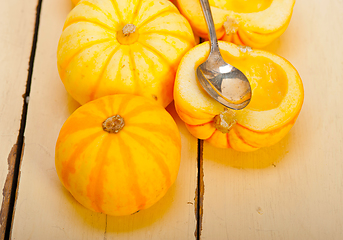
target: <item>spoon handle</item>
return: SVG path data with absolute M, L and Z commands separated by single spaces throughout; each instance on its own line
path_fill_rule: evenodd
M 203 13 L 206 21 L 209 32 L 209 38 L 211 46 L 211 51 L 210 53 L 218 51 L 216 52 L 220 53 L 215 28 L 213 19 L 210 7 L 208 0 L 200 0 L 200 1 L 202 8 Z

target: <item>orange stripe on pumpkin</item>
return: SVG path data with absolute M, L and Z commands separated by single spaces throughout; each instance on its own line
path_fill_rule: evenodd
M 166 137 L 170 137 L 170 138 L 175 144 L 180 145 L 180 138 L 178 138 L 175 134 L 175 130 L 173 129 L 169 129 L 164 126 L 159 125 L 161 124 L 145 123 L 134 123 L 129 126 L 136 127 L 138 127 L 150 133 L 157 133 L 155 136 L 159 138 L 164 141 L 165 136 Z
M 128 180 L 131 191 L 134 196 L 137 207 L 137 209 L 143 209 L 145 205 L 147 200 L 146 198 L 141 191 L 138 181 L 138 175 L 135 162 L 134 163 L 133 157 L 131 151 L 134 151 L 125 142 L 120 135 L 119 133 L 117 136 L 120 154 L 123 156 L 122 158 L 128 172 L 129 172 L 129 176 Z
M 75 144 L 74 151 L 71 155 L 67 161 L 62 162 L 61 177 L 65 187 L 69 190 L 70 184 L 69 180 L 69 176 L 70 174 L 74 174 L 76 172 L 76 168 L 75 167 L 79 157 L 88 147 L 97 137 L 98 137 L 105 133 L 102 130 L 101 132 L 97 132 L 83 139 L 79 142 Z
M 138 4 L 137 2 L 136 5 L 135 11 L 134 9 L 132 16 L 133 14 L 131 22 L 129 22 L 133 24 L 135 20 L 138 15 L 138 13 L 142 5 L 143 1 L 144 0 L 138 0 Z
M 65 70 L 69 65 L 73 59 L 74 58 L 79 54 L 88 48 L 95 46 L 95 45 L 107 42 L 110 42 L 114 40 L 111 38 L 105 38 L 107 39 L 102 39 L 91 41 L 86 44 L 82 45 L 69 59 L 67 59 L 62 63 L 60 65 L 63 70 Z
M 153 105 L 149 104 L 143 104 L 133 109 L 130 112 L 123 114 L 124 121 L 126 119 L 130 119 L 139 115 L 146 112 L 156 111 L 161 110 L 161 106 L 156 104 Z
M 180 14 L 177 9 L 171 8 L 166 8 L 164 9 L 159 12 L 157 12 L 157 13 L 150 16 L 141 23 L 139 24 L 137 24 L 137 28 L 141 28 L 151 22 L 160 17 L 162 17 L 163 14 L 170 13 L 168 14 L 173 13 Z
M 119 8 L 118 3 L 117 4 L 116 0 L 110 0 L 113 6 L 113 8 L 117 15 L 120 23 L 123 23 L 123 18 L 121 14 L 121 12 Z
M 254 146 L 246 142 L 240 134 L 235 128 L 232 128 L 230 132 L 231 132 L 237 136 L 237 138 L 241 140 L 243 144 L 244 144 L 253 148 L 260 148 L 256 146 Z
M 121 98 L 121 102 L 118 105 L 118 110 L 115 110 L 113 109 L 114 114 L 117 114 L 122 115 L 123 118 L 124 115 L 127 107 L 130 103 L 135 97 L 135 96 L 128 94 L 127 95 L 123 95 Z M 115 104 L 112 105 L 115 106 Z M 124 120 L 125 122 L 125 119 Z
M 77 117 L 69 118 L 68 120 L 68 124 L 64 125 L 60 132 L 56 145 L 56 149 L 58 149 L 61 143 L 65 141 L 69 136 L 77 132 L 88 129 L 97 127 L 101 127 L 102 122 L 100 118 L 88 117 L 87 118 L 83 116 L 84 117 Z
M 137 94 L 138 95 L 141 91 L 141 86 L 140 86 L 142 81 L 140 81 L 137 75 L 137 72 L 138 70 L 136 66 L 135 60 L 131 47 L 129 47 L 128 52 L 128 54 L 132 67 L 131 71 L 132 73 L 134 85 L 136 89 L 135 90 L 135 94 Z
M 179 34 L 176 32 L 165 30 L 156 30 L 152 31 L 146 31 L 139 34 L 142 35 L 156 34 L 164 36 L 164 37 L 168 35 L 179 39 L 185 41 L 187 43 L 191 42 L 189 41 L 194 41 L 194 39 L 192 39 L 187 36 Z
M 106 172 L 106 167 L 109 163 L 107 155 L 111 144 L 110 135 L 107 135 L 102 141 L 99 145 L 100 146 L 98 152 L 95 162 L 96 163 L 91 172 L 89 178 L 89 183 L 87 187 L 87 195 L 91 202 L 93 208 L 98 212 L 103 212 L 102 208 L 104 195 L 104 182 L 106 181 L 106 177 L 105 170 Z
M 96 22 L 89 20 L 85 17 L 81 16 L 82 17 L 75 18 L 72 20 L 68 21 L 68 25 L 67 25 L 63 28 L 67 28 L 67 27 L 77 23 L 83 22 L 84 23 L 90 23 L 95 25 L 106 30 L 111 32 L 115 34 L 116 32 L 116 30 L 107 25 L 100 22 Z
M 93 89 L 91 93 L 90 94 L 90 100 L 94 100 L 95 96 L 96 93 L 98 89 L 100 84 L 102 81 L 103 76 L 109 64 L 109 63 L 112 59 L 112 58 L 117 51 L 118 51 L 121 46 L 119 43 L 110 53 L 107 58 L 103 66 L 102 67 L 101 71 L 97 80 L 95 84 L 92 89 Z M 108 48 L 112 47 L 114 46 L 109 46 L 102 51 L 104 51 Z
M 164 160 L 165 153 L 158 153 L 158 151 L 160 151 L 153 142 L 148 139 L 130 131 L 131 132 L 127 131 L 125 132 L 130 135 L 134 140 L 147 150 L 148 153 L 153 156 L 153 159 L 160 169 L 163 175 L 166 179 L 166 184 L 167 188 L 171 186 L 171 175 L 168 166 Z

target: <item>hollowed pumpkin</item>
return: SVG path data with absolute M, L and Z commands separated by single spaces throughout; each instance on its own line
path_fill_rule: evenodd
M 178 129 L 173 119 L 165 109 L 152 100 L 138 96 L 122 94 L 103 97 L 88 103 L 77 109 L 67 120 L 64 124 L 57 139 L 55 162 L 58 175 L 63 184 L 79 203 L 91 210 L 112 215 L 128 215 L 151 206 L 164 196 L 177 177 L 181 155 L 181 142 Z
M 239 47 L 231 43 L 221 41 L 219 44 L 224 60 L 238 68 L 247 76 L 252 88 L 252 98 L 248 106 L 242 110 L 233 110 L 227 109 L 208 95 L 201 87 L 196 78 L 195 71 L 198 65 L 205 61 L 209 53 L 209 46 L 208 42 L 198 45 L 187 53 L 181 61 L 175 83 L 174 96 L 175 107 L 181 119 L 185 122 L 188 129 L 196 138 L 203 139 L 217 147 L 230 148 L 241 151 L 251 151 L 274 144 L 283 138 L 292 127 L 301 109 L 304 95 L 302 82 L 295 68 L 285 59 L 265 51 Z
M 282 34 L 286 29 L 290 21 L 295 0 L 209 0 L 213 16 L 218 39 L 231 42 L 240 45 L 247 45 L 254 48 L 260 48 L 267 45 Z M 206 24 L 202 12 L 199 0 L 176 0 L 179 10 L 189 21 L 196 34 L 205 39 L 208 39 L 208 33 Z
M 172 3 L 166 0 L 81 0 L 68 15 L 58 46 L 57 59 L 59 74 L 69 94 L 81 104 L 107 95 L 123 93 L 145 96 L 154 100 L 163 106 L 167 106 L 172 100 L 173 96 L 172 92 L 177 67 L 183 55 L 195 45 L 192 29 L 187 21 Z

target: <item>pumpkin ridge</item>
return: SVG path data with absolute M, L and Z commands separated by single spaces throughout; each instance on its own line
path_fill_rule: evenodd
M 78 5 L 85 5 L 93 8 L 99 11 L 100 13 L 101 11 L 104 15 L 105 16 L 111 21 L 118 23 L 116 20 L 115 21 L 111 14 L 107 13 L 101 8 L 97 5 L 87 1 L 83 1 Z
M 146 43 L 141 42 L 143 41 L 139 41 L 139 42 L 142 46 L 143 47 L 150 51 L 152 53 L 160 59 L 164 61 L 169 67 L 170 65 L 170 67 L 173 71 L 174 69 L 172 66 L 173 66 L 166 57 L 165 57 L 157 50 L 148 44 Z
M 297 117 L 297 114 L 292 120 L 285 124 L 280 126 L 280 127 L 277 128 L 270 131 L 268 131 L 266 132 L 253 130 L 245 126 L 238 123 L 236 123 L 238 126 L 245 129 L 255 133 L 258 134 L 262 135 L 265 134 L 272 134 L 279 131 L 283 128 L 288 126 L 289 125 L 294 124 Z
M 59 135 L 59 138 L 56 144 L 56 148 L 58 148 L 60 144 L 60 142 L 64 142 L 66 138 L 70 135 L 74 134 L 77 132 L 84 130 L 93 128 L 97 128 L 100 121 L 98 120 L 91 121 L 92 118 L 87 118 L 87 122 L 86 120 L 85 122 L 83 117 L 81 118 L 75 118 L 71 120 L 77 122 L 77 127 L 71 128 L 66 128 L 61 131 Z
M 91 93 L 90 94 L 90 100 L 94 100 L 94 95 L 95 97 L 96 92 L 98 89 L 101 82 L 103 76 L 109 64 L 109 63 L 112 59 L 112 58 L 117 51 L 118 51 L 121 46 L 119 43 L 118 44 L 112 51 L 108 56 L 105 62 L 102 67 L 101 71 L 97 80 L 92 89 L 93 89 Z M 113 47 L 111 46 L 108 47 L 104 49 L 104 50 L 110 47 Z
M 216 128 L 209 138 L 203 140 L 209 141 L 207 140 L 211 139 L 218 130 Z
M 132 15 L 133 15 L 131 22 L 132 23 L 133 23 L 138 15 L 139 10 L 141 7 L 144 0 L 139 0 L 138 3 L 135 4 L 137 4 L 135 10 L 134 10 Z
M 123 22 L 123 18 L 121 14 L 121 12 L 117 3 L 116 0 L 110 0 L 112 4 L 114 10 L 117 14 L 118 16 L 119 22 Z
M 232 148 L 229 137 L 229 133 L 226 133 L 226 137 L 228 146 L 228 148 Z
M 139 186 L 137 175 L 136 166 L 133 161 L 133 157 L 131 152 L 132 150 L 125 142 L 122 138 L 121 135 L 117 135 L 118 147 L 120 153 L 123 157 L 124 163 L 129 173 L 128 181 L 129 181 L 130 188 L 134 196 L 137 207 L 135 208 L 139 209 L 143 209 L 146 203 L 146 197 L 143 195 Z
M 205 118 L 198 118 L 193 116 L 182 110 L 180 110 L 180 108 L 176 106 L 176 111 L 182 113 L 182 114 L 187 116 L 187 117 L 201 121 L 205 120 L 204 119 Z M 205 119 L 207 121 L 209 122 L 205 122 L 197 125 L 193 125 L 196 126 L 201 125 L 212 121 L 214 120 L 210 120 L 208 119 L 213 119 L 214 117 L 214 115 L 210 115 L 212 116 Z M 191 124 L 185 123 L 189 125 Z M 181 116 L 180 117 L 181 119 Z
M 136 25 L 138 29 L 142 28 L 142 27 L 151 22 L 159 17 L 162 17 L 163 14 L 168 13 L 177 13 L 179 14 L 178 10 L 173 8 L 174 9 L 168 8 L 166 8 L 162 10 L 154 14 L 153 14 L 146 19 L 141 23 Z
M 193 125 L 191 124 L 187 124 L 188 126 L 193 127 L 198 127 L 213 123 L 214 122 L 212 119 L 211 121 L 200 124 Z
M 99 99 L 99 102 L 96 107 L 96 108 L 98 112 L 97 114 L 101 120 L 99 121 L 101 124 L 104 120 L 104 118 L 108 118 L 111 114 L 112 112 L 109 110 L 108 112 L 107 105 L 108 102 L 103 100 L 101 102 Z M 100 113 L 104 114 L 100 117 Z
M 89 178 L 89 183 L 87 186 L 87 196 L 91 200 L 91 204 L 94 209 L 99 212 L 103 212 L 103 210 L 101 206 L 103 204 L 104 190 L 104 179 L 106 175 L 104 171 L 105 169 L 105 165 L 109 164 L 107 157 L 108 152 L 111 144 L 110 136 L 108 134 L 106 137 L 102 139 L 102 143 L 98 145 L 100 146 L 96 157 L 95 162 L 96 163 L 91 172 Z
M 170 128 L 162 127 L 164 128 L 158 127 L 160 126 L 159 124 L 147 123 L 141 122 L 143 123 L 131 123 L 130 126 L 135 127 L 141 128 L 143 130 L 150 132 L 158 133 L 159 135 L 160 136 L 154 135 L 159 138 L 163 135 L 170 137 L 171 139 L 174 143 L 178 143 L 179 141 L 180 140 L 176 137 L 174 137 L 172 133 L 174 132 L 174 130 Z
M 63 183 L 65 187 L 69 190 L 70 188 L 69 175 L 76 172 L 75 165 L 77 161 L 80 154 L 94 141 L 99 137 L 105 133 L 102 132 L 97 132 L 83 139 L 79 142 L 76 145 L 73 152 L 70 156 L 67 161 L 63 162 L 62 163 L 61 176 L 60 176 Z
M 186 42 L 193 41 L 193 39 L 188 38 L 185 36 L 172 31 L 164 30 L 155 30 L 153 31 L 145 31 L 144 33 L 144 31 L 139 34 L 142 35 L 156 34 L 161 35 L 168 35 L 184 41 Z
M 116 33 L 115 29 L 108 26 L 108 25 L 100 23 L 102 22 L 98 22 L 92 21 L 90 20 L 85 17 L 79 17 L 77 18 L 76 18 L 72 20 L 70 20 L 63 30 L 68 27 L 74 24 L 81 23 L 79 22 L 89 23 L 93 24 L 107 30 L 108 31 L 112 31 L 110 32 Z
M 125 112 L 126 108 L 128 105 L 134 98 L 132 95 L 123 95 L 123 97 L 121 97 L 121 102 L 122 103 L 118 104 L 118 110 L 113 109 L 113 113 L 122 115 L 126 113 L 122 113 Z
M 247 146 L 258 149 L 259 147 L 252 145 L 246 142 L 235 128 L 232 128 L 230 132 L 232 131 L 233 134 L 237 136 L 237 138 L 241 140 L 243 144 L 244 143 L 245 145 L 249 145 Z
M 239 32 L 240 32 L 239 29 L 236 33 L 236 35 L 238 39 L 241 43 L 243 43 L 242 39 Z
M 134 141 L 135 141 L 147 150 L 147 152 L 153 156 L 153 160 L 158 166 L 163 175 L 166 179 L 166 188 L 169 188 L 171 185 L 171 175 L 168 166 L 165 162 L 164 159 L 164 155 L 163 153 L 159 153 L 160 151 L 152 141 L 135 133 L 131 131 L 126 131 L 126 133 L 130 135 Z
M 142 104 L 128 112 L 129 113 L 122 114 L 123 118 L 127 119 L 129 119 L 133 118 L 142 113 L 156 111 L 156 110 L 160 110 L 161 106 L 156 104 L 156 105 L 153 106 L 149 104 L 149 105 Z M 130 120 L 126 120 L 128 121 Z
M 135 94 L 137 94 L 141 91 L 138 90 L 141 89 L 141 84 L 140 86 L 141 80 L 140 82 L 138 75 L 137 77 L 137 73 L 136 69 L 137 69 L 134 56 L 132 50 L 130 46 L 128 50 L 128 55 L 131 63 L 130 66 L 132 63 L 132 70 L 131 68 L 133 78 L 133 82 L 135 82 L 134 87 L 135 85 Z
M 73 59 L 74 58 L 79 54 L 88 48 L 91 47 L 95 46 L 95 45 L 103 43 L 112 41 L 114 39 L 110 38 L 105 38 L 107 39 L 101 39 L 90 42 L 89 43 L 82 46 L 71 56 L 70 57 L 69 59 L 64 61 L 65 62 L 60 64 L 60 65 L 62 69 L 66 69 Z

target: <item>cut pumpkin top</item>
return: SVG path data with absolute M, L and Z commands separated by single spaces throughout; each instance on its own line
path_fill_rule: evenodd
M 253 47 L 262 47 L 268 44 L 283 33 L 287 27 L 291 17 L 295 0 L 213 0 L 209 0 L 218 39 L 222 39 L 228 41 Z M 204 19 L 199 0 L 177 0 L 177 5 L 181 12 L 189 21 L 195 33 L 203 38 L 208 39 L 207 32 L 207 26 Z
M 231 64 L 240 70 L 247 76 L 252 88 L 252 96 L 251 101 L 247 107 L 242 110 L 236 111 L 232 110 L 234 120 L 241 125 L 249 129 L 259 132 L 267 132 L 281 127 L 287 124 L 296 118 L 301 108 L 303 100 L 303 88 L 301 80 L 297 72 L 291 64 L 284 59 L 278 56 L 265 51 L 257 50 L 249 51 L 245 48 L 240 48 L 233 44 L 223 42 L 219 42 L 221 52 L 225 61 Z M 205 61 L 209 53 L 208 41 L 194 48 L 185 55 L 180 65 L 176 80 L 174 93 L 175 103 L 180 116 L 188 125 L 201 125 L 213 121 L 214 117 L 225 111 L 225 107 L 210 97 L 201 87 L 196 78 L 195 71 L 198 65 Z
M 58 67 L 61 78 L 67 90 L 76 100 L 82 104 L 97 98 L 107 95 L 119 93 L 129 93 L 144 96 L 155 100 L 163 106 L 167 106 L 172 100 L 172 91 L 176 69 L 181 58 L 187 51 L 195 45 L 194 36 L 187 20 L 182 16 L 174 5 L 168 1 L 142 0 L 81 0 L 68 16 L 58 46 Z

